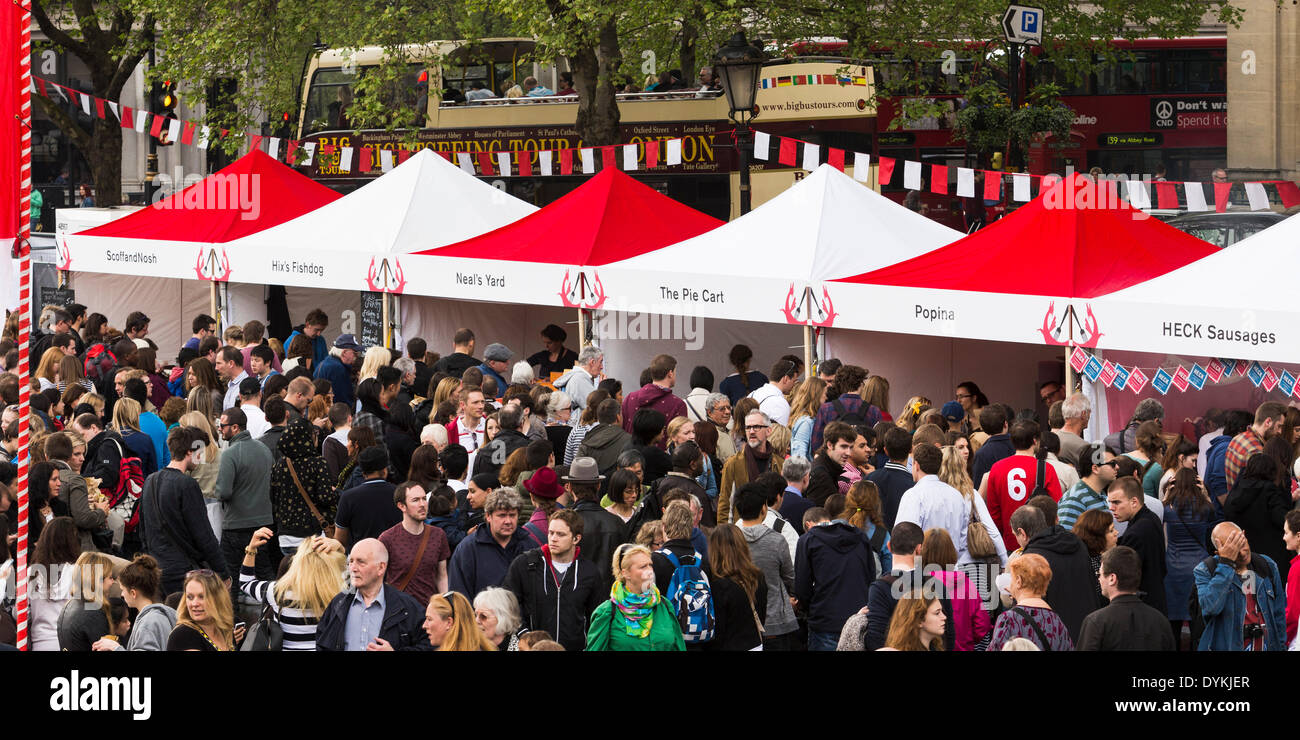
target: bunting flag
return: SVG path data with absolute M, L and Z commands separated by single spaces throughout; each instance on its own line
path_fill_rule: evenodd
M 313 163 L 317 146 L 316 142 L 309 142 L 302 145 L 305 155 L 304 160 L 304 164 L 309 165 Z
M 344 146 L 339 148 L 340 154 L 338 168 L 340 172 L 350 173 L 352 169 L 352 160 L 353 148 Z
M 1179 201 L 1177 193 L 1177 187 L 1174 183 L 1166 182 L 1155 182 L 1157 197 L 1157 207 L 1161 209 L 1172 210 L 1179 208 Z
M 646 165 L 647 169 L 654 169 L 658 167 L 659 163 L 659 150 L 660 140 L 652 140 L 646 142 Z
M 1300 187 L 1295 182 L 1285 181 L 1278 181 L 1276 186 L 1284 208 L 1291 208 L 1300 204 Z
M 1203 184 L 1198 182 L 1185 183 L 1185 190 L 1187 202 L 1187 208 L 1188 212 L 1203 212 L 1209 210 L 1204 191 Z
M 552 170 L 553 152 L 549 150 L 543 150 L 538 152 L 539 160 L 539 165 L 542 176 L 552 176 Z
M 358 171 L 362 173 L 371 172 L 373 165 L 373 149 L 370 147 L 360 147 L 358 153 L 359 158 L 358 163 Z
M 280 137 L 269 137 L 268 142 L 267 153 L 270 157 L 278 159 L 280 141 Z
M 878 183 L 881 185 L 889 184 L 892 178 L 895 161 L 893 158 L 885 157 L 880 157 L 878 167 Z
M 1013 193 L 1013 199 L 1020 202 L 1027 202 L 1031 200 L 1031 179 L 1028 174 L 1020 173 L 1012 173 Z
M 153 119 L 152 125 L 149 130 L 150 131 L 150 135 L 156 138 L 160 135 L 165 121 L 164 117 L 155 115 Z
M 1126 181 L 1126 186 L 1130 205 L 1137 209 L 1150 208 L 1151 204 L 1145 183 L 1137 179 L 1130 179 Z
M 393 158 L 393 151 L 388 149 L 380 149 L 380 165 L 381 171 L 386 172 L 390 171 L 394 165 Z
M 1244 186 L 1247 195 L 1251 210 L 1256 211 L 1265 210 L 1269 210 L 1269 200 L 1263 184 L 1259 182 L 1246 182 Z
M 490 152 L 479 152 L 477 156 L 480 171 L 483 176 L 493 176 L 495 173 L 492 164 L 492 156 Z
M 1215 208 L 1216 212 L 1225 212 L 1229 201 L 1232 183 L 1227 183 L 1213 182 L 1215 202 Z
M 820 157 L 820 146 L 815 144 L 805 143 L 804 147 L 802 163 L 802 169 L 811 172 L 815 171 L 819 165 Z
M 909 160 L 905 160 L 903 174 L 903 188 L 911 190 L 921 190 L 921 163 Z
M 754 147 L 753 156 L 755 160 L 762 161 L 767 161 L 769 158 L 770 144 L 770 137 L 768 133 L 760 131 L 754 132 Z
M 942 195 L 948 195 L 948 170 L 947 166 L 939 165 L 931 165 L 931 192 Z
M 1001 199 L 1001 185 L 1002 173 L 995 171 L 985 171 L 984 176 L 983 199 L 995 201 Z
M 778 162 L 783 165 L 788 166 L 794 166 L 796 163 L 796 141 L 788 138 L 782 138 L 779 145 Z
M 594 174 L 596 170 L 595 168 L 594 151 L 590 148 L 583 148 L 579 150 L 582 163 L 582 170 L 584 174 Z
M 131 107 L 123 105 L 121 107 L 120 124 L 123 129 L 132 129 L 134 122 L 134 112 Z
M 971 198 L 975 197 L 974 179 L 974 170 L 970 168 L 959 168 L 957 170 L 957 196 Z
M 667 142 L 666 159 L 666 165 L 671 166 L 681 165 L 682 161 L 682 139 L 672 139 Z
M 469 174 L 475 174 L 471 158 L 469 152 L 457 152 L 457 158 L 458 164 L 461 170 Z
M 415 153 L 412 151 L 404 148 L 397 151 L 397 163 L 399 166 L 410 158 Z M 451 162 L 453 158 L 453 153 L 449 151 L 439 151 L 438 154 L 447 161 Z
M 530 150 L 520 150 L 516 152 L 516 159 L 519 176 L 524 177 L 529 177 L 533 176 L 532 157 Z
M 842 173 L 845 168 L 845 150 L 833 147 L 828 149 L 827 163 Z
M 615 167 L 616 148 L 613 146 L 603 146 L 601 149 L 601 169 Z
M 854 180 L 865 183 L 869 181 L 870 169 L 870 154 L 859 152 L 854 152 Z
M 502 177 L 507 177 L 511 176 L 511 156 L 509 152 L 503 151 L 496 152 L 496 163 L 498 171 Z
M 1107 387 L 1139 393 L 1149 384 L 1163 396 L 1173 388 L 1180 392 L 1198 391 L 1231 379 L 1245 377 L 1255 386 L 1268 392 L 1278 388 L 1286 398 L 1300 397 L 1300 373 L 1284 368 L 1261 363 L 1219 358 L 1212 358 L 1203 365 L 1199 362 L 1167 368 L 1160 367 L 1150 368 L 1126 367 L 1108 360 L 1104 361 L 1083 348 L 1075 347 L 1069 358 L 1069 363 L 1074 370 L 1091 381 L 1101 383 Z
M 633 171 L 637 169 L 638 155 L 638 144 L 625 144 L 622 148 L 623 169 Z
M 561 175 L 571 175 L 573 171 L 573 150 L 566 148 L 558 151 Z

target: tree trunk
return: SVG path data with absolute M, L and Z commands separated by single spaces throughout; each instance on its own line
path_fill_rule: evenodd
M 576 121 L 576 130 L 586 146 L 600 146 L 620 143 L 620 113 L 615 96 L 617 92 L 617 82 L 614 77 L 621 57 L 618 41 L 616 20 L 610 19 L 599 30 L 597 46 L 579 49 L 573 56 L 575 86 L 579 94 L 579 104 Z
M 684 78 L 684 82 L 693 87 L 694 83 L 689 77 L 698 71 L 696 59 L 697 43 L 699 36 L 698 28 L 691 17 L 682 19 L 681 41 L 679 54 L 681 68 Z M 701 10 L 696 5 L 695 10 Z
M 122 178 L 122 137 L 120 125 L 111 116 L 107 119 L 96 120 L 91 145 L 82 151 L 91 169 L 95 190 L 95 203 L 97 207 L 106 207 L 122 204 L 121 182 Z

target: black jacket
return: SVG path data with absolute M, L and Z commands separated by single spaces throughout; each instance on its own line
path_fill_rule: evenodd
M 804 491 L 804 496 L 818 506 L 824 506 L 827 499 L 832 495 L 839 493 L 839 481 L 843 473 L 843 466 L 835 463 L 824 453 L 819 453 L 814 458 L 808 486 Z
M 472 471 L 472 475 L 487 473 L 497 476 L 505 462 L 512 453 L 518 449 L 526 447 L 531 441 L 528 437 L 516 430 L 502 430 L 493 440 L 479 450 L 475 456 L 474 466 Z M 516 481 L 508 481 L 505 485 L 514 485 Z
M 527 550 L 511 563 L 503 585 L 518 597 L 522 623 L 528 630 L 545 630 L 568 651 L 581 651 L 585 647 L 589 618 L 594 611 L 608 596 L 608 589 L 602 587 L 605 580 L 595 564 L 580 558 L 582 550 L 557 583 L 556 572 L 549 564 L 549 546 Z
M 100 479 L 100 488 L 106 495 L 117 488 L 122 456 L 127 450 L 126 443 L 115 430 L 105 429 L 95 436 L 87 445 L 86 455 L 80 472 L 83 477 L 94 477 Z
M 480 365 L 480 361 L 465 353 L 455 352 L 439 359 L 432 368 L 434 373 L 442 372 L 458 378 L 462 377 L 465 370 Z M 504 393 L 505 388 L 499 388 L 498 392 Z
M 1095 579 L 1086 546 L 1074 535 L 1057 524 L 1036 534 L 1023 549 L 1024 554 L 1037 554 L 1045 558 L 1051 568 L 1052 576 L 1045 599 L 1065 624 L 1073 641 L 1077 643 L 1084 618 L 1100 606 L 1099 598 L 1092 584 Z
M 1134 594 L 1117 595 L 1109 605 L 1089 614 L 1083 621 L 1080 640 L 1075 647 L 1080 651 L 1117 651 L 1128 650 L 1151 651 L 1175 651 L 1175 644 L 1166 615 L 1145 603 Z
M 140 513 L 140 525 L 137 531 L 141 534 L 142 550 L 156 558 L 162 571 L 164 592 L 169 593 L 179 589 L 187 572 L 203 567 L 213 570 L 218 576 L 237 578 L 237 571 L 231 573 L 208 519 L 204 498 L 197 482 L 174 468 L 167 467 L 151 475 L 146 479 L 138 506 Z
M 411 651 L 433 651 L 423 627 L 425 608 L 412 597 L 390 585 L 384 584 L 384 595 L 385 611 L 381 626 L 379 637 L 390 643 L 394 650 Z M 328 605 L 317 626 L 316 633 L 316 651 L 344 651 L 346 621 L 355 592 L 345 591 L 338 594 Z
M 728 578 L 716 576 L 709 578 L 716 622 L 716 631 L 713 639 L 703 644 L 705 651 L 749 651 L 763 643 L 758 624 L 765 620 L 768 591 L 765 579 L 759 577 L 752 607 L 742 585 Z M 759 621 L 755 621 L 756 614 Z
M 978 488 L 984 475 L 989 472 L 993 465 L 1000 460 L 1015 454 L 1014 446 L 1011 442 L 1006 432 L 990 436 L 975 454 L 972 465 L 972 478 L 974 486 Z
M 877 575 L 869 539 L 865 532 L 840 520 L 812 527 L 799 539 L 796 550 L 794 596 L 807 608 L 809 630 L 839 634 L 846 620 L 868 602 L 868 588 Z
M 645 461 L 643 473 L 643 478 L 645 483 L 653 486 L 656 481 L 665 476 L 672 470 L 672 461 L 667 452 L 652 445 L 645 445 L 634 438 L 629 438 L 625 446 L 625 450 L 635 451 L 641 454 Z
M 905 470 L 900 470 L 885 464 L 864 478 L 876 484 L 881 502 L 882 516 L 888 529 L 892 529 L 896 521 L 897 511 L 903 495 L 912 488 L 915 483 L 911 474 Z
M 895 570 L 873 581 L 868 590 L 868 616 L 863 632 L 863 645 L 865 650 L 873 651 L 885 646 L 889 625 L 898 602 L 898 594 L 920 589 L 926 594 L 941 594 L 940 598 L 946 618 L 944 636 L 945 650 L 952 652 L 955 648 L 955 623 L 951 599 L 945 597 L 949 590 L 940 582 L 935 584 L 933 574 L 916 571 Z M 900 580 L 905 580 L 905 584 L 895 584 Z
M 1292 556 L 1286 549 L 1282 541 L 1283 523 L 1287 512 L 1292 506 L 1290 493 L 1268 481 L 1239 477 L 1223 503 L 1224 513 L 1228 520 L 1238 524 L 1245 533 L 1252 552 L 1267 555 L 1281 566 L 1289 562 Z
M 618 546 L 629 539 L 624 523 L 619 517 L 605 510 L 596 502 L 588 500 L 579 500 L 569 508 L 582 516 L 584 527 L 580 557 L 594 564 L 597 568 L 605 588 L 606 596 L 613 579 L 611 568 L 613 554 Z
M 1125 532 L 1118 540 L 1118 544 L 1133 548 L 1139 556 L 1142 567 L 1142 574 L 1140 587 L 1141 601 L 1164 614 L 1168 614 L 1164 582 L 1166 571 L 1166 545 L 1163 527 L 1158 516 L 1144 505 L 1129 522 Z

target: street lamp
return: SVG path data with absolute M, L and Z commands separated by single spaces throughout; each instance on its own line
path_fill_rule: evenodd
M 760 72 L 764 59 L 762 50 L 748 43 L 742 30 L 731 37 L 727 45 L 718 50 L 713 59 L 714 71 L 721 79 L 730 109 L 730 118 L 737 126 L 737 142 L 740 172 L 740 212 L 742 216 L 750 211 L 751 199 L 749 163 L 749 154 L 752 138 L 751 122 L 756 114 L 755 107 Z

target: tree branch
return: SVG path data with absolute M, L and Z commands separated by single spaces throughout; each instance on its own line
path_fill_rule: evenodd
M 83 152 L 88 151 L 92 142 L 92 136 L 83 130 L 63 108 L 48 98 L 33 94 L 32 99 L 55 124 Z
M 99 25 L 96 17 L 94 5 L 92 0 L 72 0 L 72 7 L 85 41 L 92 53 L 98 56 L 105 55 L 107 51 L 104 47 L 104 33 Z
M 40 0 L 33 0 L 31 10 L 32 14 L 43 34 L 55 44 L 63 48 L 90 64 L 93 55 L 89 47 L 57 27 L 50 21 L 42 5 Z

